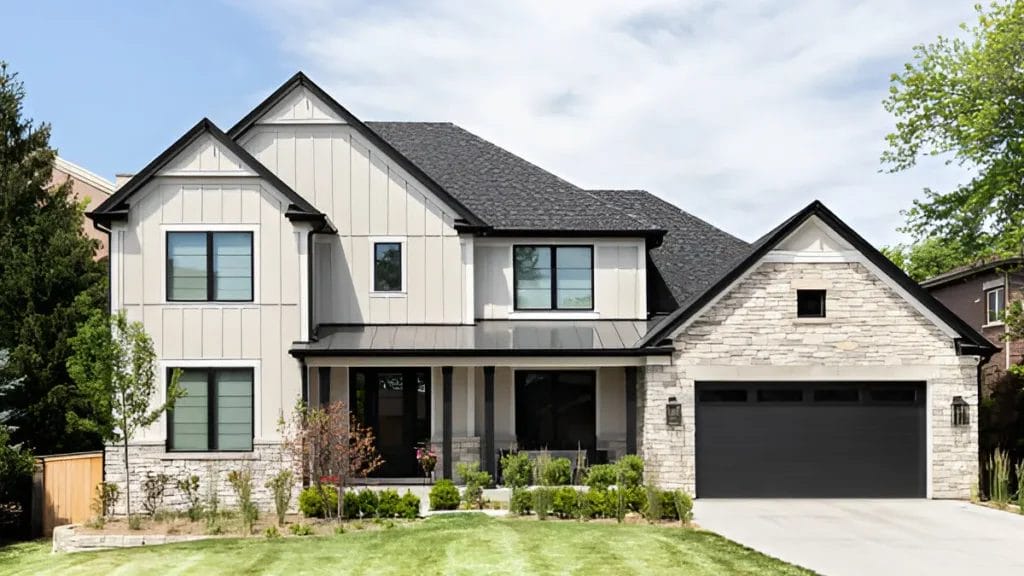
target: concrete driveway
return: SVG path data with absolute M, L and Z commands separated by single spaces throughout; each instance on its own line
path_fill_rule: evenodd
M 971 575 L 1024 574 L 1024 516 L 985 508 L 965 502 L 916 500 L 696 500 L 694 521 L 700 526 L 769 555 L 830 576 L 855 575 Z

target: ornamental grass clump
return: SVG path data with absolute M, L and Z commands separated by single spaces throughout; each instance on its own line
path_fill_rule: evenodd
M 1005 508 L 1010 501 L 1009 486 L 1010 465 L 1008 454 L 997 447 L 988 460 L 989 486 L 989 500 L 999 508 Z

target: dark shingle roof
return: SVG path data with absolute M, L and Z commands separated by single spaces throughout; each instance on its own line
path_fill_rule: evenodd
M 668 231 L 661 246 L 649 251 L 651 259 L 675 300 L 675 305 L 680 305 L 702 291 L 741 256 L 749 252 L 750 246 L 745 242 L 690 214 L 646 191 L 640 190 L 592 190 L 593 194 L 625 212 Z
M 451 123 L 399 122 L 365 122 L 369 127 L 488 224 L 498 230 L 629 231 L 650 232 L 657 230 L 657 226 L 626 213 L 619 208 L 515 155 L 510 152 Z

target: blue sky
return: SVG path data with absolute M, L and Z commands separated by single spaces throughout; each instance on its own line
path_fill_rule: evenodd
M 291 0 L 136 2 L 49 1 L 11 3 L 4 11 L 13 23 L 0 38 L 0 54 L 26 83 L 28 115 L 53 124 L 53 142 L 62 156 L 106 177 L 139 169 L 205 115 L 226 129 L 298 69 L 302 69 L 362 119 L 452 120 L 585 188 L 644 188 L 745 239 L 752 240 L 810 201 L 820 198 L 877 245 L 899 241 L 900 212 L 927 186 L 947 190 L 964 173 L 932 161 L 901 175 L 880 174 L 878 159 L 893 121 L 881 108 L 890 74 L 910 57 L 912 45 L 956 32 L 957 23 L 972 18 L 971 2 L 948 0 L 778 0 L 751 2 L 632 0 L 469 2 L 461 0 L 374 2 Z

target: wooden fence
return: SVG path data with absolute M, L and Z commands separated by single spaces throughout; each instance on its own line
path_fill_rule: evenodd
M 35 501 L 33 506 L 35 523 L 40 527 L 43 535 L 51 535 L 53 527 L 73 523 L 82 523 L 96 515 L 92 508 L 97 487 L 103 480 L 103 452 L 84 453 L 44 456 L 37 458 Z

